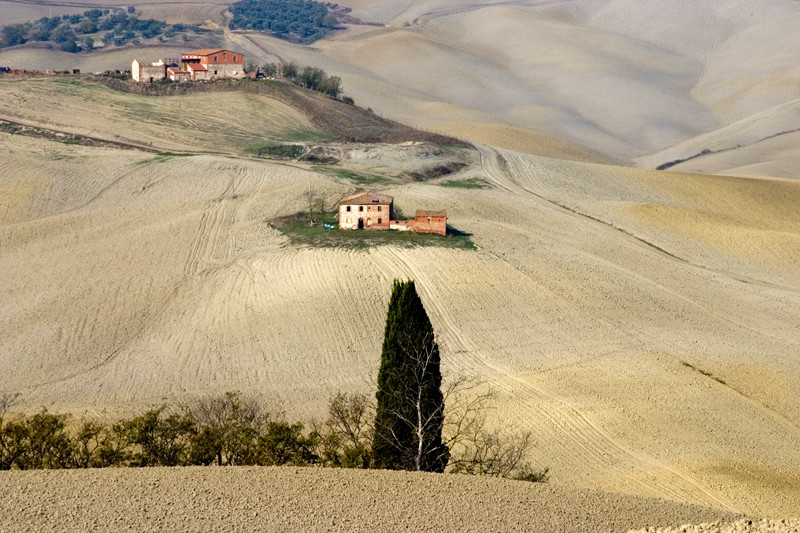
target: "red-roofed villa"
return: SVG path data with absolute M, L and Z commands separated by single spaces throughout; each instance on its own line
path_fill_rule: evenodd
M 155 63 L 143 63 L 135 58 L 132 63 L 132 77 L 135 81 L 144 82 L 151 82 L 158 81 L 167 77 L 174 81 L 195 81 L 212 80 L 226 78 L 245 78 L 244 65 L 244 57 L 242 53 L 224 49 L 198 49 L 183 54 L 181 58 L 163 59 Z
M 391 220 L 393 204 L 393 197 L 369 192 L 361 192 L 343 198 L 339 204 L 339 229 L 358 229 L 412 231 L 420 233 L 434 233 L 446 236 L 447 228 L 447 214 L 445 210 L 433 211 L 417 210 L 414 220 L 395 221 Z

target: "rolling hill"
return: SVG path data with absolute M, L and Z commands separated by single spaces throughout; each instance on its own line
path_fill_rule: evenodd
M 336 389 L 368 391 L 375 374 L 390 283 L 397 277 L 415 279 L 439 336 L 447 372 L 479 375 L 500 391 L 497 421 L 532 430 L 537 440 L 535 463 L 551 466 L 553 484 L 647 495 L 750 513 L 790 513 L 797 503 L 798 342 L 800 222 L 796 210 L 800 184 L 786 179 L 754 179 L 675 174 L 553 159 L 479 146 L 472 165 L 451 179 L 481 179 L 489 189 L 456 188 L 392 178 L 376 185 L 402 208 L 448 209 L 451 224 L 471 234 L 479 250 L 382 246 L 365 250 L 295 247 L 266 222 L 304 208 L 309 188 L 330 206 L 355 188 L 347 178 L 319 174 L 308 164 L 259 160 L 238 152 L 183 156 L 73 145 L 3 133 L 2 256 L 2 389 L 22 392 L 25 406 L 89 413 L 123 412 L 200 393 L 240 390 L 266 395 L 300 418 L 316 417 Z M 73 109 L 89 104 L 99 127 L 108 115 L 124 120 L 125 99 L 99 98 L 92 84 L 67 85 L 74 94 L 63 96 L 62 82 L 36 84 L 42 102 L 61 99 Z M 172 122 L 129 121 L 125 135 L 167 151 L 176 138 L 205 137 L 206 147 L 221 143 L 218 129 L 186 124 L 186 137 L 175 136 Z M 313 126 L 279 103 L 264 98 L 248 132 L 314 131 Z M 389 157 L 397 147 L 377 145 L 370 151 L 352 147 L 341 165 L 412 166 L 420 156 Z M 175 106 L 177 97 L 148 97 L 137 106 L 156 110 Z M 231 105 L 253 105 L 252 95 L 229 95 Z M 203 95 L 214 101 L 214 93 L 184 97 L 203 110 Z M 357 300 L 357 314 L 343 303 Z
M 280 58 L 320 67 L 344 80 L 345 92 L 381 116 L 469 140 L 475 147 L 443 147 L 416 136 L 372 144 L 348 143 L 296 103 L 246 91 L 162 96 L 133 95 L 75 78 L 0 79 L 0 119 L 61 133 L 60 141 L 0 132 L 0 295 L 0 390 L 19 391 L 25 410 L 42 408 L 104 418 L 199 394 L 237 390 L 264 395 L 291 415 L 307 421 L 322 414 L 328 397 L 339 390 L 370 392 L 376 374 L 389 291 L 394 278 L 414 278 L 439 338 L 446 373 L 476 375 L 498 391 L 495 423 L 530 430 L 536 439 L 533 463 L 551 468 L 554 489 L 597 489 L 761 516 L 796 517 L 800 495 L 800 223 L 796 108 L 798 3 L 702 0 L 675 9 L 675 2 L 626 0 L 485 2 L 346 0 L 356 16 L 384 26 L 355 26 L 309 49 L 252 33 L 227 33 L 224 42 L 264 61 Z M 307 208 L 309 190 L 329 207 L 361 186 L 354 173 L 378 177 L 370 185 L 406 209 L 447 209 L 451 225 L 471 235 L 477 250 L 382 245 L 366 249 L 295 246 L 268 221 Z M 252 147 L 272 143 L 301 143 L 336 157 L 336 173 L 307 161 L 254 158 Z M 73 58 L 47 50 L 0 51 L 0 63 L 20 57 L 42 67 L 65 67 Z M 407 173 L 454 156 L 468 166 L 454 175 L 419 183 Z M 122 142 L 132 148 L 70 145 L 70 134 Z M 131 61 L 120 51 L 77 58 L 87 66 Z M 445 181 L 483 184 L 483 188 L 443 186 Z M 650 170 L 675 161 L 669 172 Z

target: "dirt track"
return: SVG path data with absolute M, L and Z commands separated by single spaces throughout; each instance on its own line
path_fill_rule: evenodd
M 667 526 L 735 518 L 725 512 L 646 498 L 596 492 L 571 490 L 540 484 L 463 476 L 303 468 L 189 468 L 107 469 L 77 471 L 0 472 L 5 497 L 0 498 L 0 532 L 43 531 L 269 531 L 523 531 L 534 532 L 621 531 L 653 525 Z

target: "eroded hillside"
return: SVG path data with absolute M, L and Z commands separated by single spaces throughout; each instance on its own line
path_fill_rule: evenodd
M 234 390 L 264 394 L 301 419 L 320 415 L 330 394 L 340 389 L 369 392 L 377 365 L 389 288 L 394 278 L 414 278 L 438 334 L 447 372 L 477 374 L 500 391 L 496 421 L 532 430 L 537 442 L 533 463 L 550 466 L 553 484 L 640 494 L 759 514 L 789 514 L 798 501 L 797 442 L 800 432 L 798 341 L 800 222 L 795 208 L 800 189 L 790 180 L 729 178 L 664 173 L 549 159 L 481 146 L 458 156 L 467 166 L 455 175 L 419 182 L 401 175 L 445 154 L 413 144 L 379 147 L 332 144 L 319 154 L 335 156 L 339 170 L 381 176 L 368 187 L 393 196 L 401 209 L 447 209 L 451 224 L 470 235 L 478 250 L 381 246 L 364 249 L 296 247 L 267 221 L 305 209 L 309 190 L 328 207 L 363 185 L 346 173 L 325 171 L 308 162 L 264 160 L 234 153 L 175 154 L 80 146 L 2 133 L 0 229 L 3 306 L 0 318 L 1 389 L 22 392 L 22 406 L 83 413 L 126 412 L 169 399 Z M 276 138 L 288 131 L 316 131 L 303 117 L 261 96 L 228 94 L 233 105 L 261 105 L 246 129 Z M 170 124 L 155 120 L 129 128 L 126 135 L 148 134 L 155 148 L 179 141 Z M 193 122 L 185 128 L 206 147 L 237 140 Z M 203 100 L 191 95 L 142 100 L 156 111 Z M 124 102 L 110 101 L 109 107 L 95 106 L 95 117 L 114 117 Z M 342 302 L 358 302 L 358 312 L 349 312 Z

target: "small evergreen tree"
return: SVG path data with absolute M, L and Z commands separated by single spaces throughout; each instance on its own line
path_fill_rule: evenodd
M 377 404 L 373 443 L 373 463 L 379 468 L 443 472 L 449 458 L 448 448 L 442 441 L 442 429 L 444 418 L 444 404 L 441 386 L 440 357 L 432 326 L 412 281 L 402 282 L 395 280 L 388 310 L 381 364 L 378 376 Z

